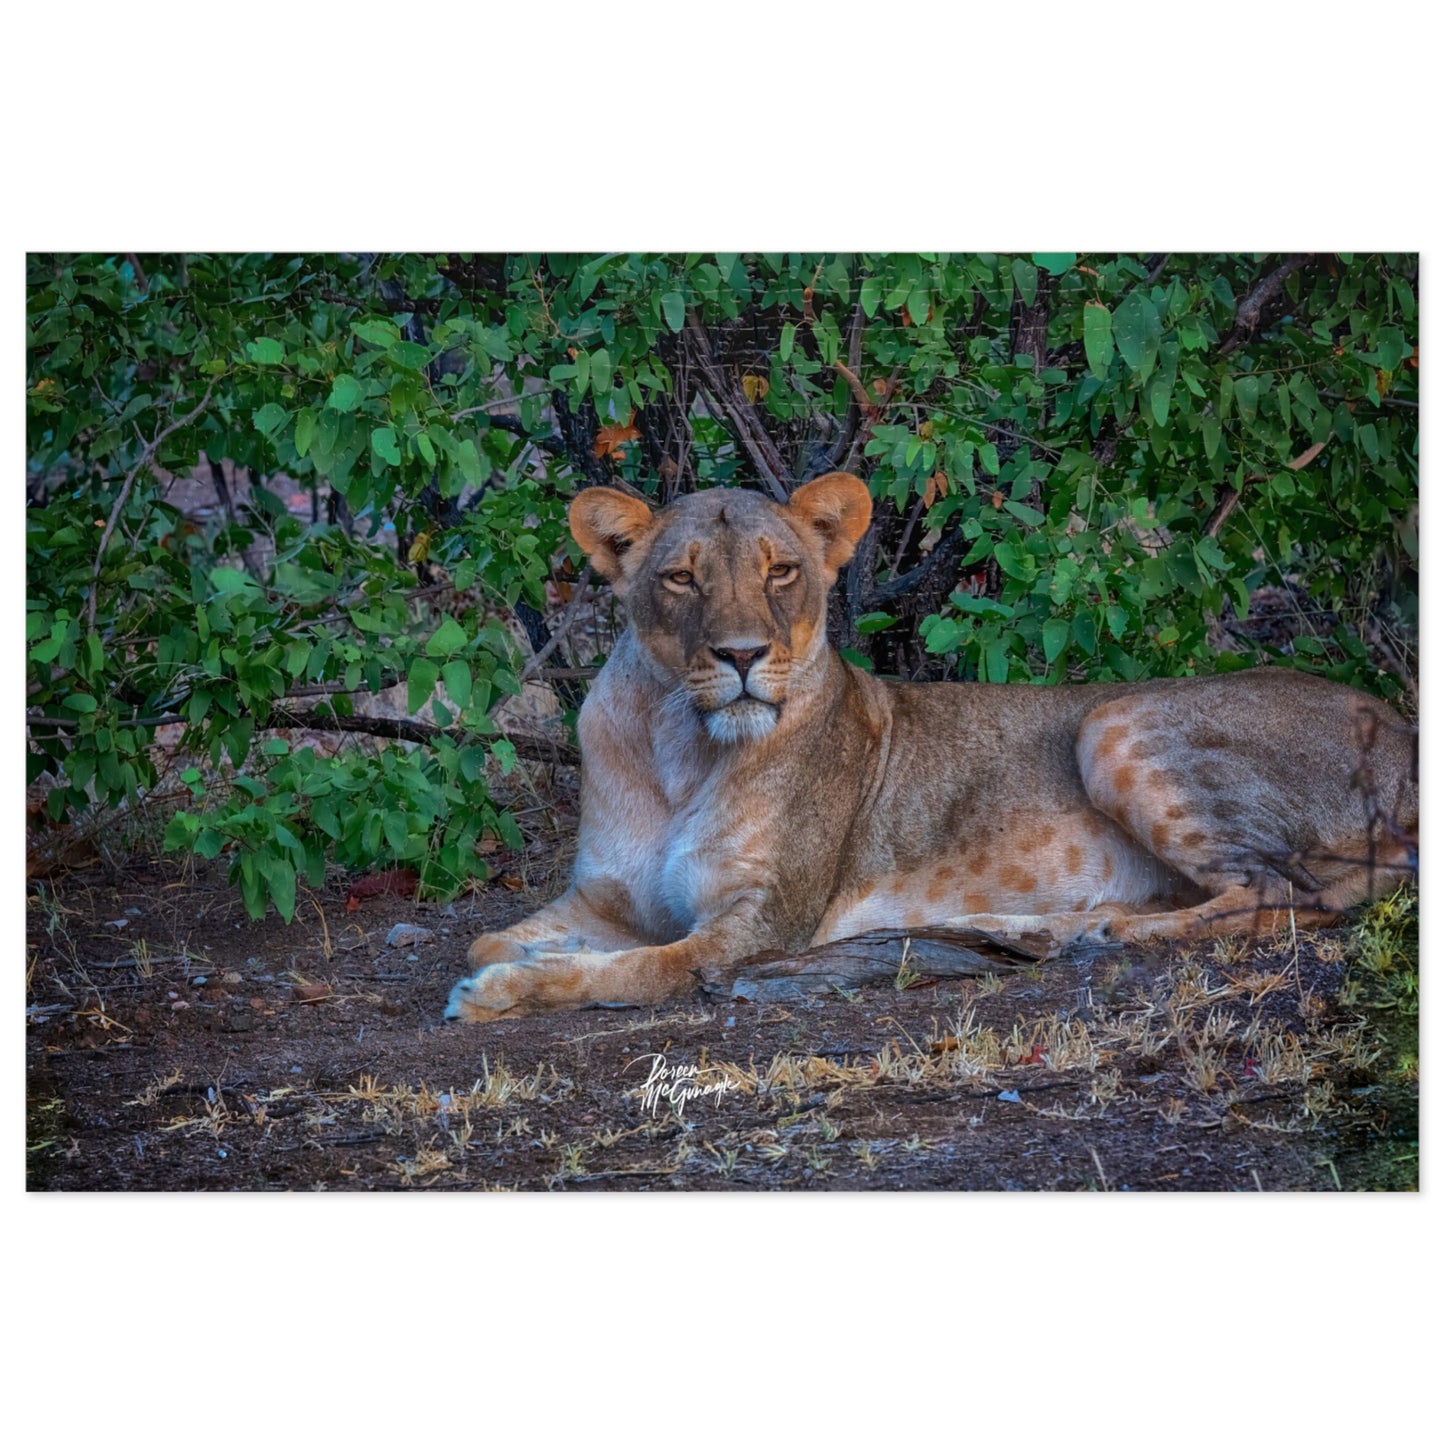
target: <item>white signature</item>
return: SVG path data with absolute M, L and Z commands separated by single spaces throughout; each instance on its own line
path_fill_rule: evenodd
M 628 1063 L 624 1072 L 637 1063 L 647 1062 L 650 1066 L 648 1077 L 636 1093 L 640 1095 L 644 1109 L 655 1115 L 664 1104 L 681 1116 L 688 1102 L 694 1099 L 712 1097 L 715 1104 L 725 1093 L 739 1087 L 734 1081 L 724 1076 L 711 1077 L 715 1067 L 684 1063 L 670 1065 L 662 1053 L 639 1055 Z

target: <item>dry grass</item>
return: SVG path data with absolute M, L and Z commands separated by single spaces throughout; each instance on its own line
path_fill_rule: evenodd
M 1073 966 L 1013 971 L 920 990 L 906 953 L 895 983 L 788 1010 L 735 1004 L 548 1019 L 508 1036 L 508 1058 L 453 1051 L 447 1064 L 420 1054 L 415 1073 L 396 1055 L 359 1072 L 263 1089 L 261 1071 L 189 1084 L 140 1060 L 118 1099 L 135 1131 L 184 1142 L 189 1157 L 325 1159 L 331 1187 L 500 1187 L 955 1187 L 970 1180 L 1042 1179 L 1046 1188 L 1194 1187 L 1185 1157 L 1201 1138 L 1222 1157 L 1239 1148 L 1318 1152 L 1323 1187 L 1335 1187 L 1327 1162 L 1358 1188 L 1338 1142 L 1389 1122 L 1378 1081 L 1413 1088 L 1414 899 L 1397 895 L 1362 914 L 1353 930 L 1274 941 L 1219 940 L 1174 954 L 1134 949 Z M 103 1047 L 117 1056 L 130 1047 L 135 1019 L 126 1009 L 143 983 L 166 989 L 168 964 L 186 961 L 136 943 L 121 972 L 67 971 L 71 1036 L 54 1042 L 56 1056 Z M 656 1050 L 728 1086 L 726 1093 L 648 1117 L 639 1106 L 635 1059 Z M 30 931 L 61 956 L 71 919 L 58 899 L 35 893 Z M 341 992 L 345 975 L 331 978 L 334 994 L 305 1017 L 337 1016 L 369 1019 L 386 1000 L 368 991 Z M 308 958 L 277 970 L 278 989 L 304 968 L 327 973 L 337 935 L 311 923 Z M 1237 1182 L 1214 1168 L 1209 1186 L 1281 1187 L 1264 1153 L 1247 1156 Z M 1032 1175 L 1011 1172 L 1030 1153 L 1046 1160 Z M 1381 999 L 1400 1036 L 1381 1032 Z M 1409 1134 L 1394 1155 L 1408 1161 Z

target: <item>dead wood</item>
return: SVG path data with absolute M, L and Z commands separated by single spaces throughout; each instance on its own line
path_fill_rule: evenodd
M 1051 941 L 1039 934 L 1012 939 L 973 929 L 927 928 L 916 930 L 879 930 L 798 953 L 763 954 L 738 963 L 708 965 L 696 971 L 706 995 L 715 999 L 735 998 L 756 1002 L 776 1002 L 915 975 L 921 979 L 964 978 L 1032 964 L 1051 956 Z

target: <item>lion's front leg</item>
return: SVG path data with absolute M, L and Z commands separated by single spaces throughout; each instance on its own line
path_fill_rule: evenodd
M 769 943 L 735 915 L 716 920 L 675 943 L 627 948 L 612 952 L 532 953 L 521 958 L 495 962 L 454 988 L 448 1018 L 483 1021 L 592 1006 L 654 1004 L 689 995 L 696 987 L 694 971 L 705 963 L 739 961 Z
M 468 951 L 468 959 L 477 974 L 458 983 L 452 991 L 446 1013 L 448 1019 L 482 1022 L 509 1014 L 535 1011 L 519 1007 L 504 984 L 509 969 L 541 956 L 555 958 L 606 956 L 608 952 L 633 949 L 643 942 L 634 931 L 599 913 L 586 897 L 573 887 L 552 903 L 512 927 L 478 937 Z M 481 987 L 483 979 L 490 980 L 485 988 Z

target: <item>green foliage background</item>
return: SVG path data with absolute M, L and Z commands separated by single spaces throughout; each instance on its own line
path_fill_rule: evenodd
M 250 912 L 294 912 L 298 876 L 319 886 L 329 859 L 356 870 L 394 860 L 420 868 L 427 888 L 445 894 L 487 870 L 476 846 L 485 833 L 521 840 L 488 791 L 488 770 L 517 763 L 491 714 L 520 685 L 508 611 L 542 644 L 545 580 L 566 538 L 565 503 L 580 485 L 623 481 L 662 502 L 703 485 L 757 485 L 774 495 L 837 465 L 867 477 L 879 518 L 836 598 L 833 635 L 860 664 L 913 676 L 1044 683 L 1218 670 L 1274 657 L 1412 701 L 1418 469 L 1418 259 L 1408 255 L 461 255 L 31 256 L 27 276 L 29 780 L 47 780 L 49 817 L 122 804 L 156 781 L 148 747 L 161 721 L 185 723 L 184 749 L 228 780 L 219 802 L 199 766 L 186 772 L 197 802 L 169 825 L 167 844 L 227 857 Z M 323 757 L 271 735 L 298 689 L 345 718 L 355 696 L 402 679 L 433 725 L 425 743 Z M 167 477 L 195 468 L 201 453 L 315 491 L 314 522 L 295 517 L 267 485 L 199 531 L 166 498 Z M 1210 630 L 1268 583 L 1284 587 L 1317 621 L 1274 646 L 1220 653 Z M 435 608 L 438 577 L 474 600 L 458 615 Z

